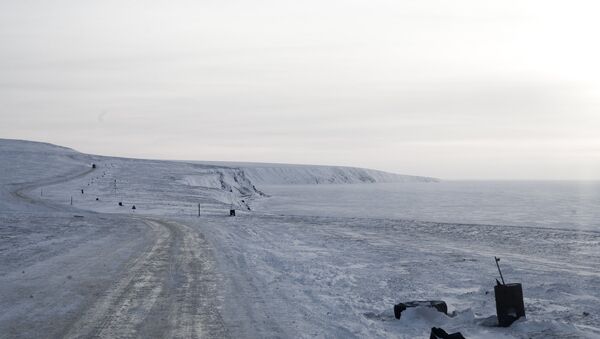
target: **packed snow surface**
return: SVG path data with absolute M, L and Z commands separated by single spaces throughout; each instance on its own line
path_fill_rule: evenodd
M 289 214 L 280 204 L 276 213 L 252 208 L 278 198 L 264 183 L 276 183 L 286 176 L 286 184 L 295 183 L 285 170 L 262 170 L 259 177 L 247 170 L 250 166 L 126 159 L 87 155 L 53 145 L 0 139 L 0 254 L 0 338 L 56 337 L 213 337 L 428 338 L 431 326 L 443 327 L 448 332 L 460 331 L 468 338 L 600 338 L 600 235 L 599 231 L 515 226 L 433 222 L 376 216 L 362 217 L 317 211 L 311 215 L 295 202 L 288 205 Z M 495 313 L 493 287 L 497 273 L 492 256 L 500 256 L 505 279 L 523 284 L 527 316 L 508 328 L 490 327 Z M 401 320 L 394 319 L 392 306 L 400 301 L 439 299 L 447 301 L 452 317 L 426 309 L 406 310 Z M 320 177 L 321 169 L 310 171 L 309 178 Z M 230 207 L 237 209 L 237 217 L 227 217 Z

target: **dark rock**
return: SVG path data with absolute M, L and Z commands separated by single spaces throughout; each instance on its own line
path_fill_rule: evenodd
M 430 339 L 467 339 L 459 332 L 449 334 L 441 328 L 432 327 L 430 335 Z
M 440 312 L 447 314 L 447 305 L 444 301 L 436 300 L 431 301 L 413 301 L 401 303 L 394 305 L 394 315 L 396 319 L 400 319 L 402 312 L 408 308 L 413 307 L 430 307 L 434 308 Z

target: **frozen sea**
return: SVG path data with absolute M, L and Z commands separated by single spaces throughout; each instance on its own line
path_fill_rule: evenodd
M 338 185 L 305 185 L 261 186 L 261 190 L 271 196 L 266 199 L 256 201 L 253 207 L 258 211 L 277 214 L 405 219 L 449 223 L 521 226 L 587 230 L 600 230 L 600 182 L 566 181 L 443 181 L 435 183 L 393 183 Z

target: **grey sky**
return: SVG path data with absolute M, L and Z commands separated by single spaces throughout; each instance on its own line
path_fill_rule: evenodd
M 253 161 L 350 165 L 453 179 L 600 179 L 600 48 L 596 42 L 600 27 L 596 17 L 600 6 L 593 1 L 283 1 L 152 1 L 0 0 L 0 137 L 48 141 L 91 153 L 173 159 Z

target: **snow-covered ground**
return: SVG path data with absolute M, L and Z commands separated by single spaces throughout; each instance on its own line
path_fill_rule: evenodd
M 463 224 L 474 224 L 524 226 L 600 231 L 600 181 L 442 181 L 434 183 L 413 182 L 409 183 L 385 183 L 345 185 L 261 185 L 260 188 L 268 197 L 256 200 L 252 205 L 253 210 L 279 214 L 285 214 L 405 219 Z
M 330 337 L 427 338 L 431 326 L 442 326 L 448 331 L 460 331 L 468 338 L 600 338 L 600 232 L 536 228 L 439 223 L 393 219 L 274 214 L 246 210 L 264 197 L 248 167 L 217 164 L 155 161 L 91 156 L 45 144 L 0 140 L 1 197 L 0 250 L 3 259 L 0 265 L 0 336 L 5 337 L 253 337 Z M 497 274 L 492 256 L 501 256 L 505 279 L 523 283 L 527 317 L 509 328 L 484 327 L 485 319 L 495 314 L 493 283 Z M 393 319 L 392 304 L 415 299 L 441 299 L 447 301 L 454 317 L 420 309 L 404 311 L 402 320 Z M 270 172 L 280 180 L 287 171 L 265 170 L 260 173 L 265 183 Z M 232 204 L 239 213 L 235 218 L 226 216 Z M 329 175 L 320 168 L 305 175 Z

